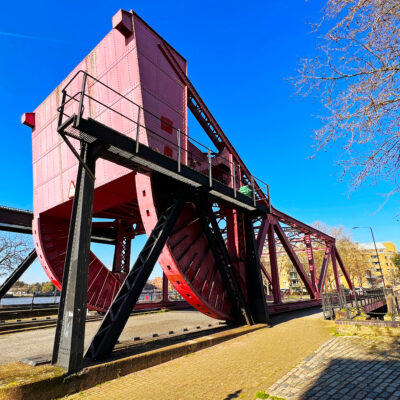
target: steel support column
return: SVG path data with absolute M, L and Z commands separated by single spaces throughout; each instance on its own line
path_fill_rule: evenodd
M 317 293 L 314 289 L 312 284 L 303 267 L 291 245 L 284 232 L 279 223 L 274 225 L 275 231 L 280 241 L 296 270 L 298 274 L 302 280 L 306 288 L 309 293 L 311 298 L 317 298 Z
M 316 277 L 315 266 L 313 255 L 313 252 L 311 238 L 310 234 L 305 234 L 304 239 L 304 243 L 305 241 L 307 255 L 309 266 L 310 276 L 312 285 L 315 292 L 318 292 L 318 286 Z
M 262 221 L 257 237 L 257 244 L 258 256 L 261 269 L 261 270 L 267 279 L 270 284 L 272 284 L 272 278 L 271 276 L 266 269 L 261 260 L 261 255 L 262 255 L 266 239 L 268 232 L 269 226 L 269 222 L 267 216 L 265 216 Z
M 13 285 L 22 275 L 34 261 L 37 257 L 36 251 L 34 248 L 29 254 L 11 274 L 0 287 L 0 300 Z
M 268 243 L 270 260 L 271 272 L 272 284 L 274 303 L 278 304 L 281 303 L 280 283 L 279 280 L 279 272 L 277 258 L 275 240 L 274 229 L 272 224 L 270 224 L 268 230 Z
M 171 233 L 173 228 L 181 213 L 185 204 L 187 194 L 184 190 L 175 201 L 165 211 L 159 218 L 157 223 L 129 273 L 112 303 L 90 345 L 85 356 L 92 359 L 98 359 L 103 358 L 111 353 L 145 285 L 164 246 Z
M 322 265 L 319 279 L 318 284 L 318 289 L 319 293 L 323 293 L 326 278 L 330 255 L 333 247 L 333 243 L 327 243 L 327 247 L 326 248 Z
M 163 303 L 167 303 L 169 301 L 168 290 L 169 282 L 167 277 L 164 272 L 162 276 L 162 301 Z
M 265 243 L 268 231 L 269 225 L 268 217 L 266 216 L 265 216 L 262 221 L 258 232 L 257 239 L 257 248 L 259 257 L 261 256 Z
M 352 283 L 349 275 L 345 267 L 339 252 L 337 251 L 336 244 L 334 247 L 336 258 L 338 262 L 344 276 L 350 289 L 353 289 L 353 283 Z
M 271 283 L 272 285 L 272 278 L 271 276 L 266 269 L 262 261 L 260 259 L 260 267 L 262 272 L 267 279 L 270 285 Z
M 333 246 L 331 253 L 331 258 L 334 276 L 336 288 L 336 289 L 340 294 L 340 281 L 337 266 L 336 261 L 335 246 Z
M 254 323 L 262 323 L 269 324 L 269 319 L 263 287 L 260 264 L 259 259 L 254 232 L 252 217 L 249 213 L 246 213 L 244 217 L 244 224 L 246 243 L 246 256 L 247 288 L 249 309 Z
M 118 220 L 116 221 L 118 229 L 117 241 L 115 247 L 113 266 L 112 272 L 117 275 L 120 281 L 123 282 L 126 276 L 129 271 L 130 263 L 131 246 L 132 236 L 133 232 L 132 225 L 122 220 Z
M 89 264 L 94 188 L 94 181 L 93 177 L 95 170 L 96 156 L 103 145 L 97 142 L 90 145 L 82 143 L 80 156 L 82 161 L 79 165 L 69 231 L 61 295 L 53 353 L 52 362 L 66 369 L 68 373 L 76 372 L 82 369 L 83 363 L 84 337 L 85 330 Z

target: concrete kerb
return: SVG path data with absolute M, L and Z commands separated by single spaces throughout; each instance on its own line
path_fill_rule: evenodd
M 69 394 L 75 393 L 116 378 L 163 363 L 237 337 L 267 327 L 264 323 L 256 325 L 240 327 L 198 338 L 140 354 L 96 365 L 86 368 L 78 374 L 67 376 L 64 374 L 27 383 L 16 383 L 0 385 L 0 400 L 37 400 L 35 399 L 47 400 L 59 398 Z M 29 367 L 33 369 L 36 367 Z

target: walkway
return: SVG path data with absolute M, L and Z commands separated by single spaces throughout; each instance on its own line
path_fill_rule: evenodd
M 310 310 L 273 317 L 275 325 L 272 329 L 263 329 L 169 362 L 116 379 L 69 397 L 70 400 L 94 399 L 99 400 L 127 399 L 154 400 L 189 400 L 249 399 L 254 400 L 257 392 L 270 386 L 331 337 L 331 322 L 322 320 L 321 313 Z
M 322 346 L 313 354 L 282 378 L 265 392 L 289 400 L 299 399 L 303 400 L 312 399 L 370 400 L 400 400 L 400 352 L 399 339 L 391 338 L 372 338 L 350 337 L 345 336 L 333 338 Z

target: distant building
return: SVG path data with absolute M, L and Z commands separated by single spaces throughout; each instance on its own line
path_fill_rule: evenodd
M 377 257 L 374 243 L 360 243 L 360 250 L 366 255 L 371 267 L 370 268 L 369 276 L 367 276 L 368 283 L 372 286 L 383 286 L 381 275 L 380 265 L 381 265 L 384 279 L 386 285 L 395 285 L 399 280 L 397 267 L 393 263 L 392 259 L 398 252 L 396 246 L 393 242 L 377 242 L 376 245 L 378 253 Z
M 359 247 L 368 262 L 366 280 L 366 287 L 382 287 L 383 285 L 379 264 L 380 261 L 386 286 L 392 286 L 400 283 L 399 271 L 391 259 L 398 253 L 396 246 L 393 242 L 376 242 L 379 258 L 379 262 L 376 255 L 375 248 L 373 243 L 360 243 Z M 291 265 L 285 252 L 282 251 L 277 253 L 277 257 L 279 272 L 280 288 L 288 290 L 292 293 L 306 292 L 305 287 L 298 274 L 295 268 Z M 261 260 L 269 271 L 268 248 L 264 248 Z M 302 262 L 306 271 L 308 271 L 308 264 L 302 256 L 303 250 L 297 253 L 301 262 Z M 344 283 L 340 276 L 341 283 Z M 329 268 L 332 268 L 330 263 Z
M 288 290 L 292 293 L 307 293 L 304 285 L 294 266 L 290 264 L 288 257 L 284 251 L 278 251 L 277 258 L 278 268 L 279 272 L 279 276 L 280 288 L 283 289 Z M 266 247 L 261 257 L 261 261 L 263 262 L 264 266 L 269 266 L 269 260 Z M 304 268 L 308 271 L 308 265 Z M 269 271 L 269 267 L 267 268 Z
M 27 294 L 27 290 L 23 288 L 19 287 L 15 288 L 16 287 L 11 287 L 7 293 L 7 295 L 18 296 L 22 295 L 26 295 Z

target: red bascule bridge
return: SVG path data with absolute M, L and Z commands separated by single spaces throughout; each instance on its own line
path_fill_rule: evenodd
M 211 317 L 239 323 L 268 323 L 268 314 L 318 304 L 324 287 L 328 265 L 332 266 L 337 287 L 340 291 L 339 268 L 351 289 L 351 282 L 336 247 L 334 238 L 279 211 L 272 206 L 268 186 L 252 175 L 192 84 L 187 75 L 187 61 L 135 13 L 121 10 L 112 18 L 113 29 L 46 99 L 34 112 L 23 114 L 23 123 L 32 127 L 34 195 L 34 207 L 32 231 L 37 256 L 50 279 L 62 291 L 53 356 L 53 361 L 72 372 L 81 369 L 83 357 L 100 359 L 111 352 L 157 261 L 171 284 L 190 305 Z M 281 303 L 277 251 L 285 251 L 310 295 L 309 301 Z M 116 250 L 112 269 L 108 269 L 90 249 L 92 232 L 111 238 Z M 83 352 L 84 325 L 87 308 L 107 313 L 85 356 Z M 214 147 L 209 149 L 188 135 L 187 110 L 192 112 Z M 141 234 L 147 234 L 147 241 L 131 266 L 131 241 Z M 313 254 L 313 246 L 325 251 L 321 272 L 317 277 Z M 299 261 L 295 248 L 300 242 L 307 253 L 309 265 L 305 266 Z M 267 303 L 263 285 L 263 275 L 272 287 L 273 300 Z M 269 266 L 263 265 L 260 258 L 263 253 L 269 256 Z

